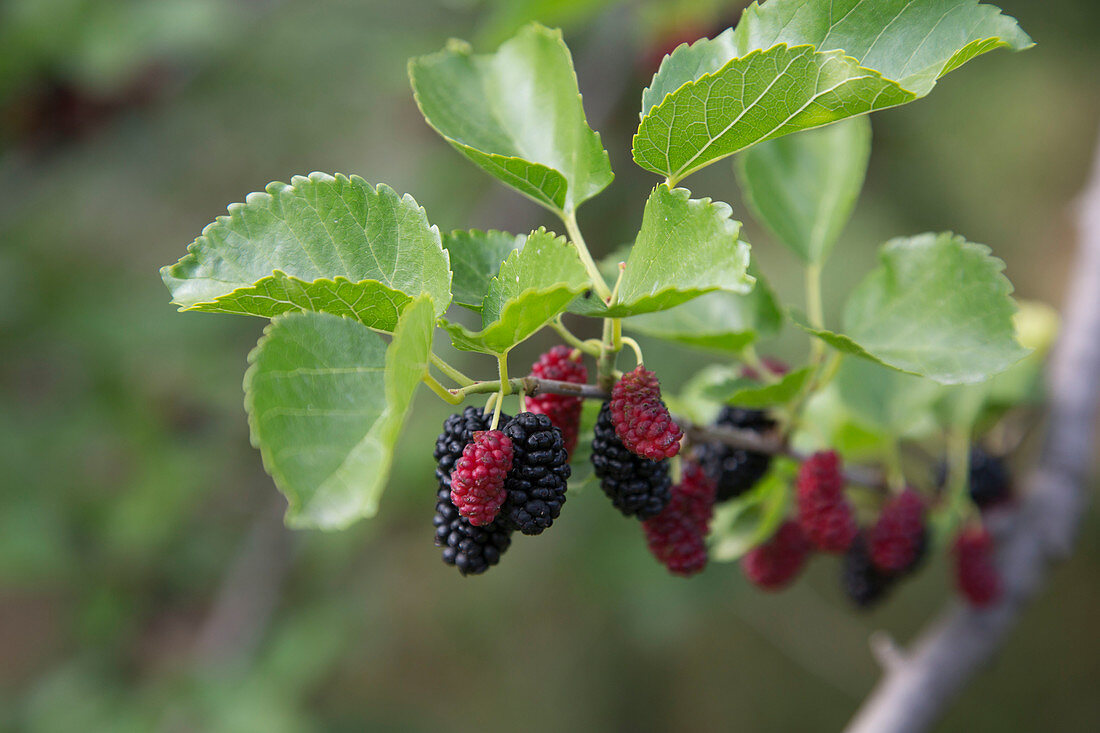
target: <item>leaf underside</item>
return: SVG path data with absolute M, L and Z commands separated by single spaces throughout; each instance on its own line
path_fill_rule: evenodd
M 938 78 L 980 54 L 1002 47 L 1021 50 L 1033 44 L 1013 19 L 976 0 L 772 0 L 762 7 L 755 3 L 746 9 L 739 24 L 716 37 L 678 48 L 665 59 L 643 97 L 640 125 L 634 139 L 633 156 L 637 164 L 676 183 L 696 170 L 758 142 L 911 101 L 929 94 Z
M 453 275 L 453 302 L 476 312 L 481 312 L 482 302 L 491 281 L 496 276 L 503 261 L 512 251 L 522 248 L 527 237 L 499 231 L 459 230 L 443 236 L 443 247 L 448 251 Z
M 844 310 L 844 333 L 802 327 L 844 352 L 873 360 L 899 370 L 928 377 L 943 384 L 970 383 L 982 381 L 1014 364 L 1029 352 L 1017 343 L 1012 318 L 1015 308 L 1011 284 L 1003 274 L 1004 262 L 990 255 L 990 249 L 950 233 L 928 234 L 888 241 L 880 251 L 881 264 L 851 294 Z
M 624 328 L 642 334 L 696 348 L 718 352 L 737 354 L 759 339 L 775 336 L 783 325 L 783 315 L 773 292 L 761 276 L 749 269 L 756 281 L 753 291 L 745 295 L 720 291 L 707 294 L 667 310 L 632 317 L 623 322 Z
M 292 526 L 331 529 L 344 527 L 357 519 L 374 515 L 388 475 L 396 442 L 417 385 L 427 370 L 434 316 L 429 297 L 416 298 L 403 312 L 389 348 L 382 337 L 355 321 L 326 313 L 306 312 L 287 313 L 274 318 L 250 356 L 244 383 L 252 442 L 260 449 L 265 467 L 288 500 L 287 523 Z

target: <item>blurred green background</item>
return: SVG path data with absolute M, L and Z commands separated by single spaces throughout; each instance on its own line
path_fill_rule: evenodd
M 877 628 L 906 640 L 943 604 L 949 583 L 940 559 L 871 615 L 850 611 L 837 588 L 835 560 L 818 559 L 802 582 L 776 597 L 748 589 L 737 566 L 716 564 L 690 582 L 670 577 L 646 552 L 641 534 L 592 489 L 572 497 L 556 530 L 537 540 L 520 539 L 492 573 L 467 580 L 441 563 L 432 541 L 432 440 L 449 409 L 422 390 L 379 516 L 342 533 L 288 532 L 279 521 L 282 504 L 248 439 L 240 386 L 247 353 L 265 325 L 260 320 L 176 313 L 157 274 L 227 205 L 269 182 L 316 170 L 356 174 L 413 194 L 441 229 L 555 227 L 543 211 L 493 182 L 447 147 L 421 120 L 406 83 L 405 60 L 461 36 L 487 51 L 529 18 L 565 27 L 592 126 L 601 131 L 618 178 L 608 191 L 581 210 L 581 224 L 598 255 L 633 237 L 652 178 L 628 156 L 641 91 L 665 47 L 725 28 L 736 20 L 742 3 L 583 0 L 1 0 L 0 5 L 0 576 L 0 731 L 837 730 L 878 676 L 866 639 Z M 874 116 L 875 146 L 865 193 L 825 276 L 833 314 L 852 283 L 873 266 L 873 249 L 889 236 L 952 228 L 1003 256 L 1019 296 L 1060 304 L 1074 243 L 1072 202 L 1085 180 L 1100 119 L 1100 7 L 1094 0 L 1002 1 L 1040 45 L 1025 54 L 992 53 L 945 79 L 928 99 Z M 1100 515 L 1092 509 L 1074 559 L 1062 565 L 1002 652 L 945 718 L 943 731 L 1088 731 L 1100 725 L 1095 659 L 1100 658 Z M 754 255 L 779 291 L 799 302 L 796 262 L 747 221 Z M 707 356 L 650 343 L 647 360 L 673 389 Z M 728 201 L 747 219 L 728 163 L 692 177 L 694 194 Z M 771 351 L 797 359 L 804 344 L 789 333 Z M 537 338 L 515 353 L 516 369 L 551 343 Z M 482 374 L 493 364 L 469 355 L 461 365 Z

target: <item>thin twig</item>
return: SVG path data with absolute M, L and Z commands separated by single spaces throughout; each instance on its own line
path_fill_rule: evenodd
M 681 415 L 674 418 L 690 441 L 698 443 L 718 442 L 736 448 L 772 455 L 782 455 L 799 462 L 805 461 L 808 457 L 806 453 L 796 450 L 784 441 L 778 431 L 770 431 L 759 433 L 752 430 L 710 425 L 698 425 Z M 879 490 L 887 490 L 887 483 L 885 473 L 867 466 L 849 465 L 842 470 L 847 483 Z
M 954 603 L 917 638 L 905 660 L 887 672 L 848 727 L 849 733 L 919 733 L 928 729 L 977 671 L 998 650 L 1028 601 L 1040 590 L 1050 562 L 1068 556 L 1085 506 L 1087 477 L 1092 466 L 1092 451 L 1100 390 L 1100 238 L 1100 148 L 1098 144 L 1092 178 L 1080 202 L 1079 251 L 1066 304 L 1064 328 L 1049 365 L 1048 384 L 1050 399 L 1049 428 L 1039 463 L 1024 483 L 1028 490 L 1008 527 L 997 533 L 999 545 L 998 565 L 1004 582 L 1004 594 L 995 605 L 980 611 Z

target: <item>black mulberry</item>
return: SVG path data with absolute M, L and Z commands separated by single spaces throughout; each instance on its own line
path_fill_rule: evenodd
M 438 488 L 434 520 L 436 546 L 444 548 L 442 556 L 445 563 L 456 566 L 463 575 L 482 573 L 499 562 L 500 557 L 511 544 L 511 532 L 499 519 L 481 527 L 475 527 L 461 515 L 451 500 L 451 474 L 466 445 L 473 441 L 474 433 L 488 429 L 492 419 L 479 408 L 469 406 L 461 413 L 452 414 L 444 423 L 443 431 L 438 437 L 433 455 L 437 462 L 436 473 Z M 502 415 L 500 420 L 508 420 L 508 416 Z
M 536 535 L 548 528 L 559 515 L 566 500 L 567 480 L 571 474 L 563 434 L 547 415 L 524 412 L 507 422 L 501 430 L 512 441 L 513 455 L 512 467 L 504 483 L 507 494 L 498 522 L 527 535 Z
M 715 481 L 717 486 L 716 501 L 723 502 L 741 495 L 750 489 L 767 473 L 771 460 L 769 455 L 743 449 L 734 448 L 721 443 L 705 443 L 696 448 L 696 458 L 710 477 Z M 775 428 L 775 422 L 763 411 L 725 406 L 716 420 L 716 425 L 749 430 L 762 433 Z
M 671 481 L 666 460 L 658 462 L 637 455 L 626 449 L 616 433 L 608 402 L 601 407 L 594 429 L 591 458 L 595 474 L 600 479 L 601 487 L 617 509 L 627 516 L 635 516 L 644 520 L 660 514 L 669 503 L 671 496 Z

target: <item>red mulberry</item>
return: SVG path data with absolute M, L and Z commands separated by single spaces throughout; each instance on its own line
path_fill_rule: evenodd
M 987 530 L 979 526 L 973 526 L 963 530 L 956 538 L 953 548 L 955 576 L 957 588 L 970 604 L 979 608 L 988 606 L 998 600 L 1001 594 L 1001 584 L 1000 577 L 994 562 L 992 540 Z
M 843 479 L 840 469 L 840 459 L 834 451 L 816 452 L 800 466 L 797 481 L 797 500 L 799 521 L 806 535 L 817 548 L 825 552 L 840 553 L 848 549 L 859 530 L 854 514 L 843 492 Z
M 671 500 L 666 508 L 658 515 L 642 522 L 650 552 L 675 575 L 690 576 L 702 570 L 707 563 L 707 550 L 705 541 L 714 504 L 714 484 L 695 463 L 686 463 L 682 482 L 673 487 Z
M 582 404 L 580 397 L 543 393 L 527 398 L 526 405 L 529 412 L 548 416 L 554 426 L 561 430 L 564 438 L 566 452 L 571 455 L 575 447 L 577 441 Z M 532 367 L 530 375 L 540 378 L 582 384 L 587 382 L 588 374 L 587 369 L 579 357 L 579 352 L 567 346 L 558 345 L 541 355 Z
M 636 454 L 656 461 L 674 456 L 679 452 L 682 430 L 673 420 L 661 397 L 659 383 L 654 373 L 639 365 L 631 372 L 624 375 L 612 390 L 611 413 L 616 433 L 626 448 Z
M 498 430 L 474 432 L 474 441 L 466 445 L 451 475 L 451 499 L 462 516 L 467 518 L 473 526 L 484 526 L 494 521 L 506 497 L 504 481 L 513 464 L 513 445 L 511 439 Z
M 911 489 L 907 489 L 884 505 L 878 520 L 868 533 L 869 551 L 874 564 L 881 570 L 890 574 L 901 574 L 911 569 L 920 558 L 925 540 L 925 506 L 920 496 Z
M 762 589 L 771 591 L 781 589 L 790 583 L 801 571 L 811 551 L 811 545 L 797 522 L 788 520 L 778 530 L 769 541 L 756 547 L 742 558 L 741 565 L 743 572 L 751 582 Z

